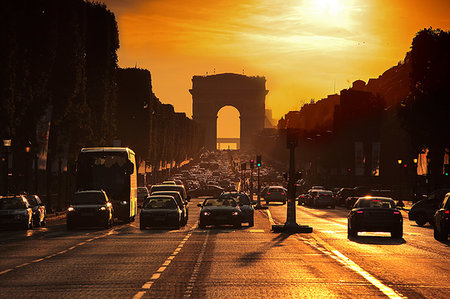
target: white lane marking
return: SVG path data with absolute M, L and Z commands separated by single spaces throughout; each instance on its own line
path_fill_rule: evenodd
M 266 209 L 269 219 L 269 221 L 271 225 L 275 225 L 275 223 L 269 210 L 268 208 L 267 211 Z
M 66 249 L 56 253 L 37 259 L 33 260 L 30 262 L 24 263 L 13 268 L 4 270 L 0 272 L 0 275 L 2 275 L 9 272 L 14 270 L 31 264 L 32 263 L 36 263 L 49 259 L 58 255 L 64 254 L 76 248 L 85 244 L 96 239 L 105 237 L 112 234 L 111 230 L 110 232 L 85 241 L 79 243 Z
M 266 232 L 262 229 L 252 229 L 250 230 L 249 231 L 249 232 L 254 233 L 261 233 Z
M 302 237 L 298 238 L 301 240 L 325 254 L 329 256 L 353 271 L 360 275 L 377 288 L 387 296 L 392 299 L 400 299 L 405 298 L 391 288 L 385 285 L 377 279 L 354 262 L 345 256 L 333 247 L 327 243 L 317 236 L 313 234 L 312 236 L 316 242 L 310 242 L 313 240 L 309 240 Z
M 207 243 L 209 236 L 209 230 L 208 230 L 203 244 L 199 255 L 195 265 L 191 276 L 187 287 L 186 288 L 185 292 L 184 297 L 191 297 L 192 293 L 192 290 L 196 281 L 198 277 L 198 274 L 200 270 L 200 267 L 202 263 L 204 254 L 205 254 Z
M 133 299 L 138 299 L 142 298 L 151 287 L 156 280 L 160 278 L 162 272 L 166 270 L 168 266 L 175 257 L 180 251 L 186 242 L 191 236 L 196 226 L 193 226 L 189 232 L 174 251 L 164 262 L 160 268 L 151 276 L 150 280 L 146 282 L 142 285 L 141 289 L 145 290 L 144 291 L 140 291 L 136 293 L 133 297 Z

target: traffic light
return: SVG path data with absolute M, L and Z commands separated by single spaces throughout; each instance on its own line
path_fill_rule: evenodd
M 254 160 L 252 160 L 254 159 L 250 160 L 250 168 L 253 169 L 254 167 Z
M 261 167 L 261 155 L 257 155 L 256 159 L 257 163 L 256 161 L 257 167 Z
M 449 176 L 450 170 L 450 164 L 444 164 L 444 174 L 445 176 Z

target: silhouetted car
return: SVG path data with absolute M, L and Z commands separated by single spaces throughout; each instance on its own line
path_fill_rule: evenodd
M 329 206 L 334 209 L 335 207 L 335 199 L 332 191 L 326 190 L 317 190 L 317 192 L 314 192 L 314 197 L 312 198 L 313 206 L 316 207 L 325 207 Z
M 298 205 L 305 205 L 306 203 L 306 201 L 309 196 L 306 192 L 305 194 L 301 194 L 297 197 Z
M 218 197 L 221 198 L 233 198 L 238 204 L 240 208 L 241 212 L 241 223 L 248 223 L 249 227 L 253 227 L 254 225 L 254 209 L 251 202 L 249 197 L 247 194 L 240 192 L 224 192 Z
M 370 188 L 362 186 L 359 186 L 354 188 L 354 192 L 350 194 L 349 195 L 345 200 L 345 207 L 348 209 L 352 209 L 353 206 L 360 196 L 361 197 L 368 196 L 372 195 L 371 191 L 373 191 Z
M 270 186 L 267 190 L 267 191 L 264 198 L 266 202 L 267 205 L 271 202 L 282 202 L 284 205 L 287 201 L 287 191 L 284 187 L 280 186 Z
M 27 200 L 24 196 L 20 195 L 13 195 L 9 196 L 0 196 L 0 226 L 8 228 L 20 228 L 25 230 L 33 228 L 32 209 Z
M 236 201 L 232 198 L 208 198 L 201 204 L 197 204 L 201 208 L 199 220 L 199 228 L 204 228 L 209 225 L 232 225 L 236 228 L 241 227 L 241 211 Z
M 178 185 L 167 184 L 163 185 L 153 185 L 150 190 L 150 195 L 157 191 L 178 191 L 181 195 L 184 201 L 190 201 L 191 196 L 188 196 L 185 188 L 184 185 Z
M 100 190 L 88 190 L 84 191 L 79 191 L 74 194 L 70 205 L 67 211 L 67 229 L 71 230 L 77 227 L 101 227 L 108 228 L 112 226 L 113 220 L 113 210 L 112 205 L 104 191 Z
M 218 186 L 214 185 L 205 185 L 204 186 L 200 186 L 200 187 L 189 191 L 189 195 L 192 197 L 208 196 L 217 197 L 223 192 L 224 192 L 224 189 Z
M 336 197 L 336 204 L 339 206 L 345 206 L 345 202 L 347 198 L 356 195 L 356 191 L 352 188 L 342 188 L 337 192 Z
M 182 226 L 186 225 L 189 216 L 188 213 L 188 201 L 184 201 L 181 196 L 181 194 L 177 191 L 157 191 L 152 193 L 152 197 L 154 195 L 164 195 L 173 196 L 178 206 L 182 212 Z M 148 201 L 148 200 L 149 199 L 145 200 Z
M 173 227 L 179 229 L 182 225 L 182 212 L 175 199 L 174 196 L 164 195 L 151 195 L 142 207 L 140 215 L 140 229 L 142 230 L 148 227 Z
M 33 226 L 37 227 L 44 226 L 46 223 L 45 219 L 47 214 L 46 213 L 46 208 L 44 204 L 37 195 L 25 195 L 26 198 L 28 202 L 32 209 L 33 215 Z
M 434 221 L 433 217 L 435 213 L 439 208 L 443 200 L 446 193 L 450 192 L 450 189 L 438 189 L 433 192 L 425 199 L 419 201 L 412 206 L 408 214 L 409 220 L 415 221 L 418 226 L 424 226 L 428 222 L 434 226 Z
M 450 230 L 450 193 L 447 193 L 441 206 L 436 212 L 434 216 L 434 237 L 436 240 L 443 241 L 447 241 Z
M 403 219 L 400 210 L 397 209 L 393 199 L 384 197 L 360 197 L 355 204 L 348 216 L 348 238 L 357 237 L 358 232 L 391 232 L 391 238 L 402 238 L 403 234 Z

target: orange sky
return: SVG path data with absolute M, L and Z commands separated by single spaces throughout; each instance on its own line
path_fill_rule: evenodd
M 313 99 L 319 100 L 336 91 L 349 87 L 350 83 L 358 79 L 367 80 L 380 74 L 403 59 L 416 32 L 426 27 L 450 30 L 450 0 L 225 0 L 103 0 L 109 9 L 115 13 L 119 28 L 120 48 L 118 53 L 120 67 L 138 67 L 150 70 L 152 74 L 153 91 L 165 103 L 173 104 L 177 112 L 186 112 L 187 116 L 192 117 L 192 99 L 188 91 L 192 84 L 191 79 L 193 75 L 200 75 L 229 72 L 265 76 L 267 80 L 266 87 L 269 91 L 266 100 L 266 107 L 273 110 L 274 117 L 278 119 L 290 110 L 299 109 L 302 103 Z

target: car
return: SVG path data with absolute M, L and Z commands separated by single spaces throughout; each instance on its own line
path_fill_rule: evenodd
M 32 209 L 27 200 L 23 195 L 8 195 L 6 196 L 0 196 L 0 226 L 6 228 L 20 228 L 26 230 L 33 228 L 33 214 Z
M 353 208 L 348 215 L 348 237 L 351 238 L 357 237 L 358 232 L 390 232 L 392 238 L 402 238 L 403 234 L 403 218 L 401 212 L 397 208 L 393 199 L 385 197 L 373 197 L 367 196 L 365 197 L 360 197 L 355 204 Z
M 201 208 L 199 220 L 199 228 L 203 229 L 204 228 L 209 225 L 232 225 L 236 228 L 241 227 L 241 211 L 236 201 L 232 198 L 208 198 L 204 200 L 203 204 L 197 204 Z
M 175 181 L 171 180 L 172 181 L 164 181 L 160 184 L 165 185 L 177 185 Z
M 176 191 L 157 191 L 152 193 L 152 195 L 164 195 L 173 196 L 175 199 L 179 208 L 181 209 L 182 213 L 182 226 L 186 225 L 188 220 L 189 215 L 188 214 L 188 201 L 184 201 L 181 196 L 180 192 Z M 145 200 L 148 201 L 148 200 L 149 199 Z
M 441 205 L 440 209 L 437 210 L 434 216 L 434 238 L 439 241 L 448 241 L 448 237 L 450 230 L 450 192 L 445 195 L 445 196 L 444 200 Z
M 443 201 L 445 196 L 450 190 L 450 189 L 439 189 L 434 191 L 425 199 L 419 201 L 413 205 L 408 213 L 408 217 L 410 221 L 415 221 L 418 226 L 424 226 L 428 222 L 433 225 L 434 221 L 433 217 Z
M 182 211 L 175 200 L 174 196 L 164 195 L 151 195 L 141 208 L 140 217 L 140 230 L 143 230 L 148 227 L 173 227 L 178 230 L 182 225 Z
M 241 211 L 241 223 L 248 223 L 249 228 L 254 226 L 254 209 L 252 204 L 248 195 L 242 192 L 224 192 L 218 197 L 221 198 L 227 198 L 231 197 L 231 198 L 235 199 L 239 206 Z
M 284 205 L 287 201 L 287 191 L 284 187 L 280 186 L 270 186 L 267 190 L 267 191 L 264 198 L 266 202 L 267 205 L 271 202 L 282 202 Z
M 191 197 L 197 197 L 204 196 L 217 197 L 224 192 L 224 189 L 218 186 L 214 185 L 203 185 L 205 186 L 201 186 L 198 188 L 192 190 L 191 189 L 189 193 Z
M 301 194 L 296 198 L 298 202 L 298 205 L 305 205 L 306 203 L 306 201 L 309 195 L 306 193 L 302 194 Z
M 46 224 L 46 218 L 47 214 L 46 212 L 46 208 L 44 204 L 40 199 L 38 195 L 24 195 L 32 209 L 33 216 L 33 226 L 36 227 L 45 226 Z
M 137 198 L 138 202 L 142 202 L 150 195 L 147 187 L 138 187 L 137 190 Z
M 314 199 L 317 194 L 321 189 L 309 189 L 307 195 L 305 198 L 305 205 L 308 206 L 314 206 Z
M 67 211 L 66 218 L 66 225 L 68 230 L 72 230 L 76 227 L 99 227 L 110 228 L 113 223 L 113 206 L 104 190 L 85 190 L 75 192 Z
M 178 191 L 181 195 L 184 201 L 190 201 L 191 197 L 187 195 L 186 189 L 185 189 L 184 185 L 178 185 L 167 184 L 163 185 L 153 185 L 150 190 L 150 195 L 154 194 L 153 193 L 153 192 L 162 191 Z
M 371 189 L 367 187 L 363 186 L 360 186 L 353 188 L 355 190 L 349 194 L 345 200 L 344 204 L 347 209 L 352 209 L 353 206 L 359 197 L 361 197 L 373 195 Z
M 314 197 L 312 198 L 312 202 L 314 207 L 318 207 L 325 206 L 323 207 L 330 206 L 333 210 L 335 207 L 335 199 L 332 191 L 326 190 L 314 190 L 317 192 L 314 192 Z
M 337 192 L 336 197 L 336 204 L 339 206 L 345 206 L 346 199 L 349 197 L 353 197 L 356 193 L 357 192 L 353 189 L 355 188 L 342 188 Z

